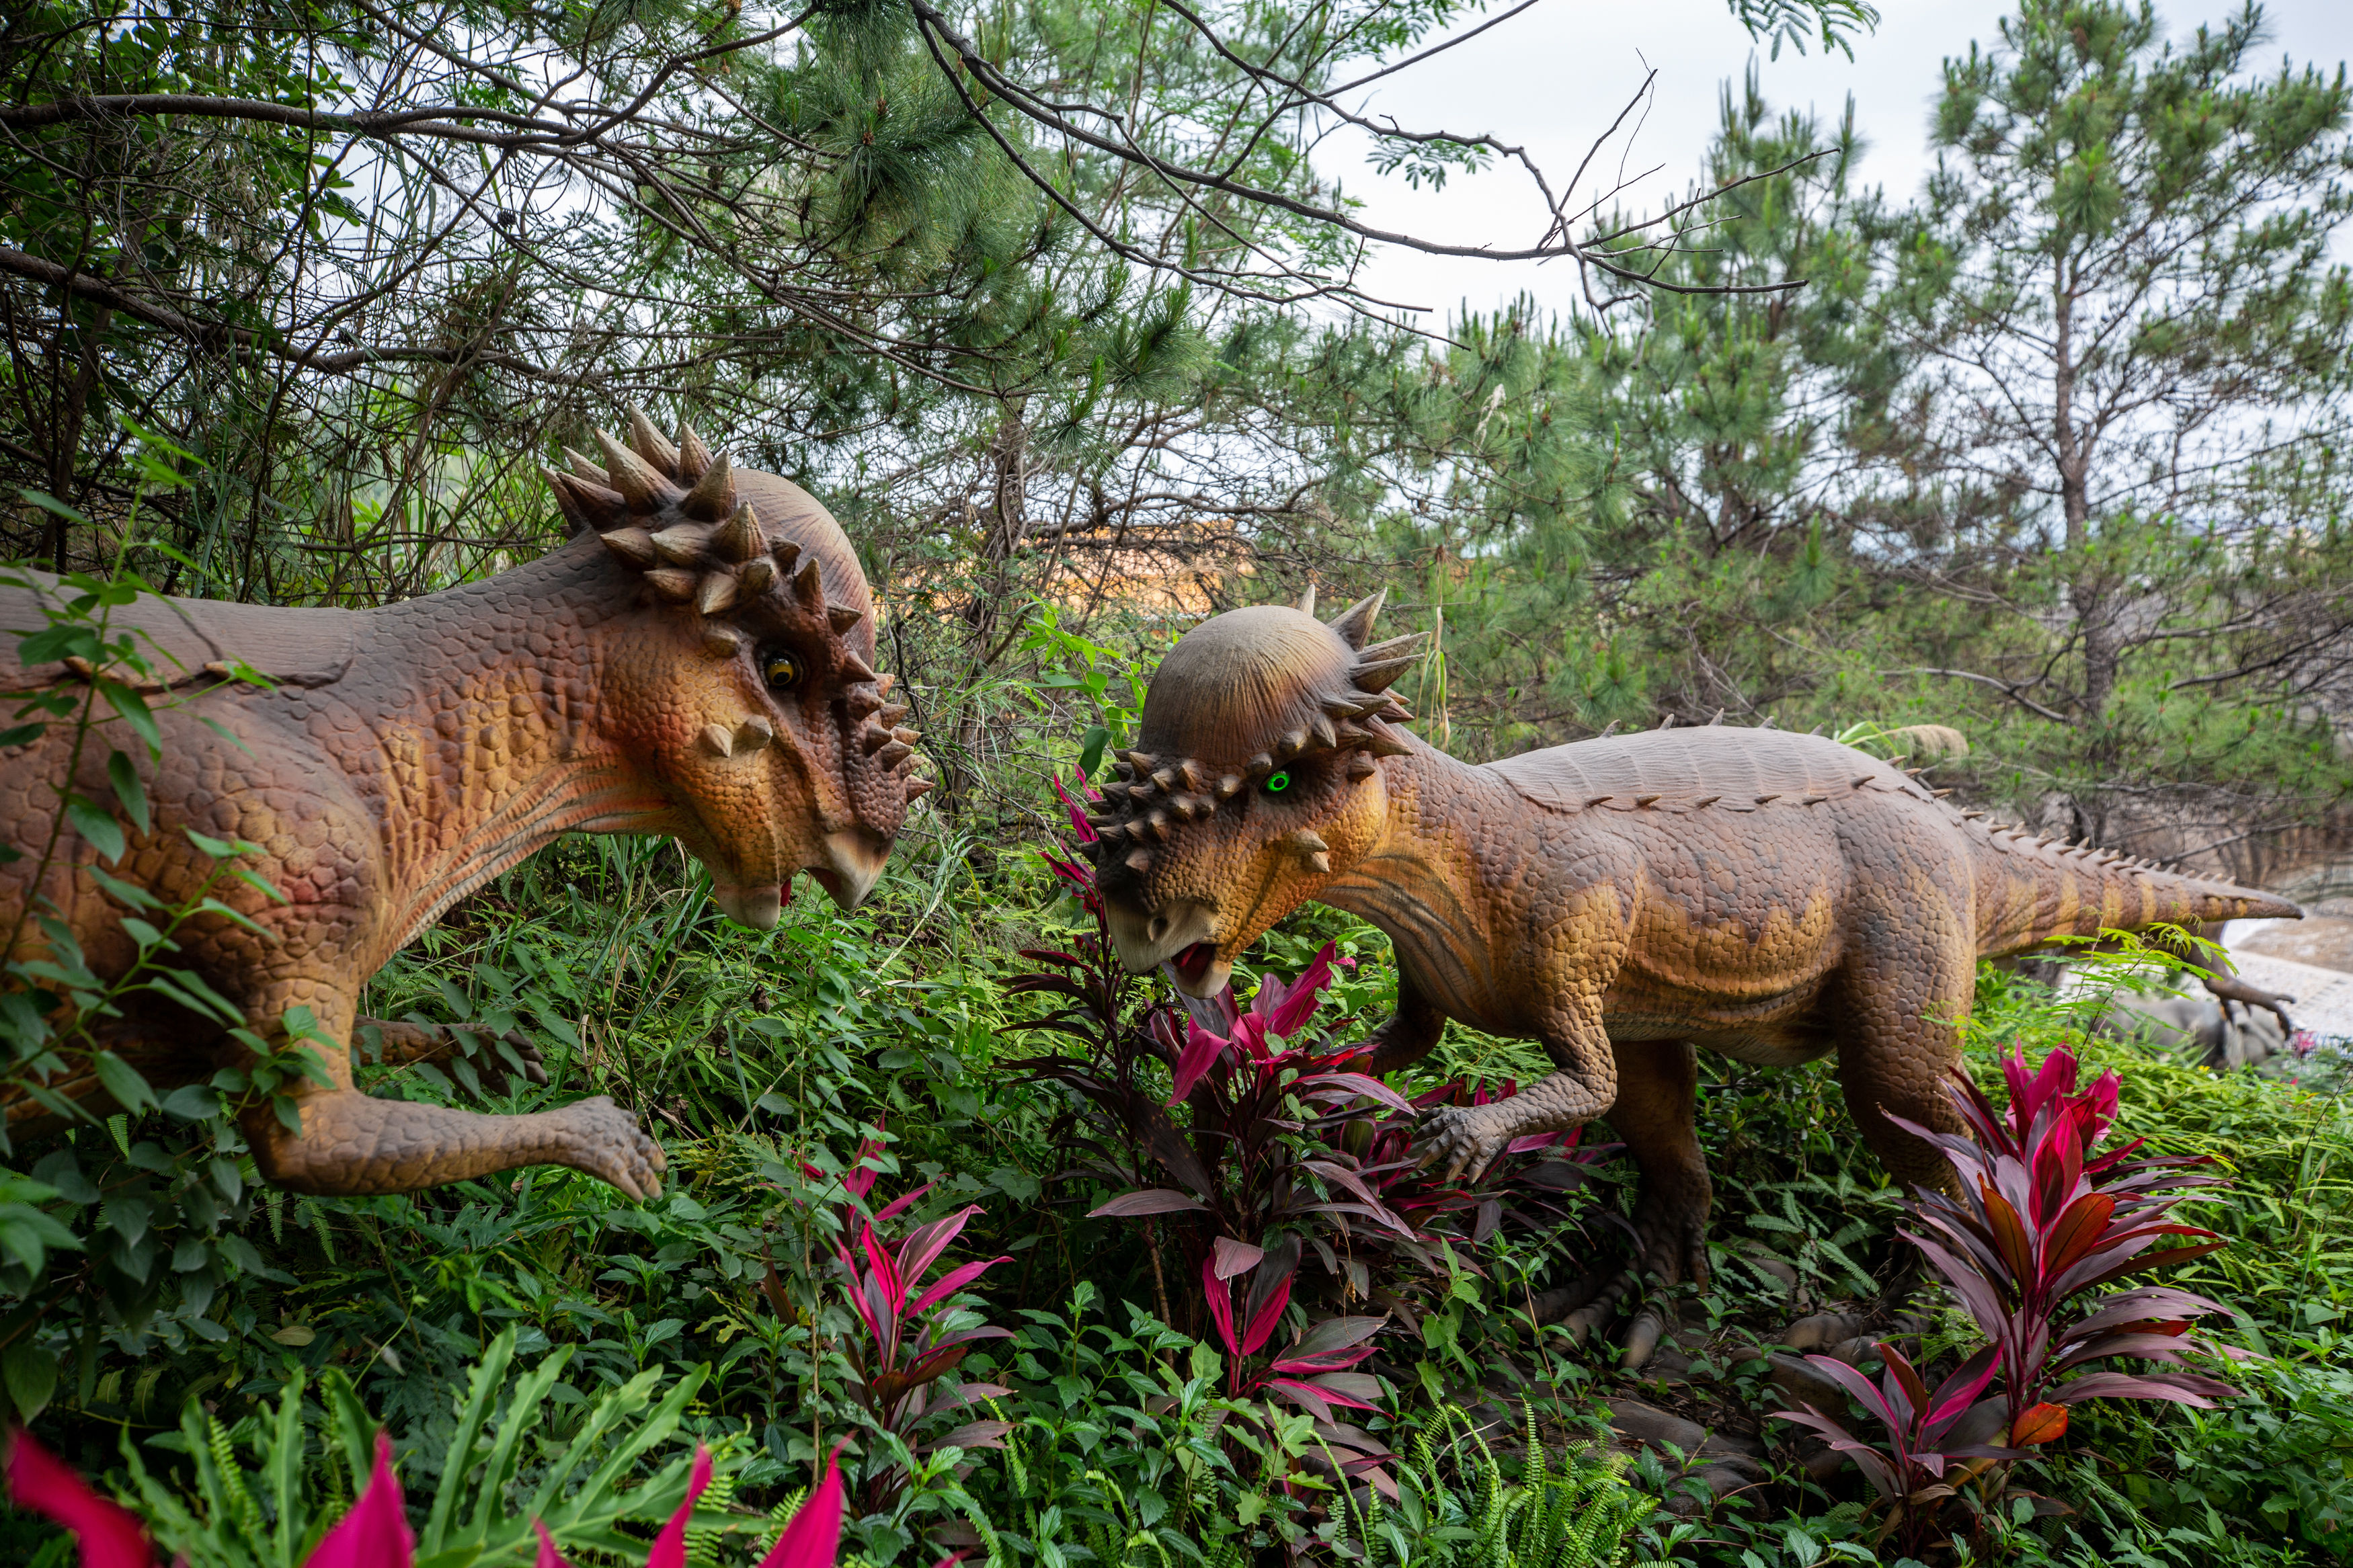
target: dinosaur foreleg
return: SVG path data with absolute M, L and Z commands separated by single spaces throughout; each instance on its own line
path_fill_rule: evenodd
M 1447 1018 L 1415 985 L 1410 973 L 1401 966 L 1398 977 L 1396 1012 L 1366 1042 L 1375 1052 L 1367 1070 L 1376 1078 L 1409 1067 L 1426 1056 L 1441 1039 Z
M 445 1107 L 375 1099 L 353 1088 L 349 1049 L 314 1047 L 328 1082 L 302 1084 L 292 1095 L 301 1131 L 289 1129 L 268 1103 L 248 1109 L 241 1121 L 264 1178 L 288 1190 L 325 1194 L 366 1195 L 399 1193 L 533 1164 L 560 1163 L 600 1178 L 637 1199 L 659 1194 L 665 1156 L 628 1114 L 602 1096 L 546 1112 L 493 1117 Z M 276 1033 L 284 1009 L 298 1003 L 310 1007 L 329 1039 L 347 1039 L 353 1010 L 311 985 L 269 996 L 254 1013 L 257 1032 Z
M 446 1026 L 360 1017 L 356 1022 L 357 1038 L 364 1049 L 372 1038 L 379 1042 L 380 1060 L 385 1067 L 427 1063 L 438 1066 L 466 1054 L 457 1033 Z M 544 1086 L 549 1082 L 543 1056 L 535 1043 L 519 1030 L 510 1030 L 499 1038 L 514 1051 L 522 1064 L 521 1076 L 531 1084 Z M 476 1068 L 487 1089 L 500 1089 L 511 1075 L 511 1068 L 482 1031 L 473 1031 L 483 1044 L 475 1056 Z
M 1567 1131 L 1608 1113 L 1618 1092 L 1617 1065 L 1601 1023 L 1599 994 L 1574 999 L 1539 1037 L 1559 1070 L 1509 1097 L 1482 1105 L 1439 1107 L 1425 1114 L 1416 1148 L 1421 1163 L 1436 1167 L 1442 1180 L 1478 1179 L 1516 1138 L 1540 1132 Z

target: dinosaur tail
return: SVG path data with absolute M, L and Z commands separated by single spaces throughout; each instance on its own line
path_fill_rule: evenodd
M 2160 923 L 2190 926 L 2242 918 L 2300 918 L 2304 910 L 2289 900 L 2231 883 L 2184 876 L 2115 851 L 1972 823 L 1977 841 L 1977 915 L 1978 952 L 1989 957 L 2020 952 L 2063 937 L 2094 937 L 2104 930 L 2140 931 Z

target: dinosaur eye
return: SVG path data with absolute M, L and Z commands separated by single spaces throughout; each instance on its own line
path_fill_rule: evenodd
M 1281 795 L 1292 786 L 1292 775 L 1286 771 L 1277 771 L 1267 777 L 1262 783 L 1261 788 L 1268 795 Z
M 771 690 L 783 691 L 791 689 L 800 682 L 803 673 L 802 665 L 797 658 L 788 653 L 772 653 L 762 658 L 761 668 L 764 680 Z

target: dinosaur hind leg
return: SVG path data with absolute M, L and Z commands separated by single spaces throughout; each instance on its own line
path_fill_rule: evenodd
M 1851 1113 L 1864 1139 L 1890 1174 L 1903 1185 L 1941 1187 L 1952 1180 L 1952 1169 L 1932 1145 L 1890 1122 L 1891 1114 L 1940 1131 L 1959 1131 L 1961 1122 L 1947 1091 L 1952 1070 L 1959 1064 L 1960 1026 L 1974 995 L 1975 945 L 1957 931 L 1940 931 L 1932 918 L 1888 951 L 1858 952 L 1841 977 L 1842 1016 L 1837 1026 L 1839 1074 Z
M 1705 1238 L 1713 1193 L 1695 1130 L 1696 1051 L 1690 1042 L 1645 1040 L 1613 1045 L 1618 1078 L 1618 1096 L 1607 1116 L 1612 1132 L 1628 1146 L 1641 1178 L 1632 1218 L 1635 1255 L 1624 1268 L 1598 1269 L 1575 1283 L 1537 1299 L 1538 1320 L 1562 1319 L 1579 1341 L 1609 1321 L 1625 1299 L 1638 1292 L 1644 1274 L 1667 1284 L 1704 1283 L 1708 1276 Z M 1646 1362 L 1664 1331 L 1665 1320 L 1647 1308 L 1632 1318 L 1620 1340 L 1624 1365 L 1637 1368 Z

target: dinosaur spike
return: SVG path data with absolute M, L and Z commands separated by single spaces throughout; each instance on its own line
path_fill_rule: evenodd
M 1428 633 L 1412 632 L 1359 649 L 1359 663 L 1377 662 L 1419 652 L 1420 645 L 1427 640 Z
M 886 771 L 894 769 L 913 754 L 913 748 L 892 740 L 875 753 L 875 762 Z
M 627 521 L 619 496 L 597 485 L 554 468 L 543 467 L 541 470 L 555 497 L 560 510 L 575 532 L 585 531 L 602 531 Z
M 744 639 L 740 632 L 732 626 L 717 626 L 706 630 L 702 639 L 702 647 L 705 655 L 715 659 L 733 658 L 742 650 Z
M 747 752 L 756 752 L 774 742 L 775 731 L 773 723 L 764 716 L 754 715 L 746 718 L 739 726 L 734 735 L 736 749 Z
M 1971 808 L 1963 810 L 1961 814 L 1964 820 L 1976 820 L 1983 817 L 1986 814 L 1982 809 Z
M 1822 795 L 1809 794 L 1803 799 L 1801 804 L 1810 806 L 1824 804 L 1830 797 Z
M 1775 800 L 1781 798 L 1781 795 L 1777 792 L 1768 794 L 1760 795 L 1755 797 L 1755 804 L 1760 806 L 1767 805 Z
M 677 477 L 681 483 L 697 484 L 712 467 L 712 454 L 696 433 L 681 420 L 678 443 Z
M 650 535 L 640 528 L 629 527 L 601 532 L 599 537 L 609 552 L 626 565 L 641 571 L 658 564 L 660 559 Z
M 1168 793 L 1174 790 L 1177 777 L 1176 771 L 1172 767 L 1165 766 L 1155 770 L 1150 776 L 1152 782 L 1162 793 Z
M 1873 774 L 1856 775 L 1852 780 L 1851 787 L 1859 790 L 1868 785 L 1872 781 Z
M 1635 802 L 1637 808 L 1648 808 L 1662 797 L 1659 794 L 1652 794 L 1637 796 Z
M 1189 822 L 1205 812 L 1197 810 L 1196 798 L 1189 795 L 1176 795 L 1169 802 L 1169 809 L 1181 821 Z
M 1315 615 L 1317 599 L 1317 587 L 1312 581 L 1306 587 L 1296 605 L 1301 613 L 1311 616 Z
M 567 447 L 562 448 L 563 455 L 570 465 L 575 475 L 608 489 L 612 488 L 610 478 L 606 469 L 583 454 Z
M 914 745 L 921 738 L 921 731 L 908 727 L 893 727 L 892 731 L 894 738 L 911 746 Z
M 679 452 L 671 442 L 660 434 L 639 407 L 631 404 L 628 408 L 630 426 L 630 446 L 638 456 L 667 477 L 676 474 L 679 465 Z
M 651 546 L 663 562 L 670 565 L 685 567 L 699 565 L 704 559 L 711 531 L 707 527 L 680 522 L 649 536 Z
M 772 560 L 765 556 L 757 556 L 740 566 L 737 575 L 741 588 L 745 597 L 758 597 L 767 593 L 776 581 L 776 571 Z
M 1775 728 L 1777 721 L 1773 715 L 1767 714 L 1761 723 L 1757 727 L 1760 730 L 1771 730 Z
M 909 712 L 908 705 L 902 703 L 886 703 L 876 713 L 877 721 L 887 727 L 895 727 Z
M 1360 661 L 1353 672 L 1353 679 L 1357 686 L 1371 694 L 1384 691 L 1409 669 L 1421 661 L 1418 656 L 1370 661 Z
M 1122 863 L 1129 870 L 1138 873 L 1147 872 L 1151 864 L 1150 852 L 1140 847 L 1130 852 Z
M 1716 803 L 1724 797 L 1720 795 L 1712 795 L 1694 801 L 1692 805 L 1694 809 L 1703 809 Z
M 911 804 L 935 787 L 935 781 L 926 777 L 911 774 L 906 783 L 906 800 Z
M 792 577 L 791 589 L 800 605 L 812 615 L 824 615 L 826 607 L 818 561 L 811 554 Z
M 899 678 L 895 672 L 885 672 L 875 677 L 878 691 L 886 698 L 894 687 Z
M 870 754 L 878 752 L 892 742 L 890 732 L 877 726 L 870 725 L 860 731 L 859 738 L 861 749 Z
M 1318 744 L 1326 749 L 1335 748 L 1339 743 L 1339 737 L 1329 717 L 1318 711 L 1310 722 L 1309 731 Z
M 1252 755 L 1245 765 L 1254 774 L 1262 775 L 1272 771 L 1273 765 L 1272 757 L 1267 752 L 1263 752 Z
M 697 574 L 681 568 L 670 567 L 658 567 L 645 572 L 645 579 L 661 597 L 675 603 L 683 603 L 694 596 L 699 582 Z
M 1355 649 L 1361 651 L 1368 641 L 1377 616 L 1385 600 L 1386 589 L 1379 589 L 1351 605 L 1327 624 Z
M 721 614 L 735 604 L 740 587 L 734 574 L 724 570 L 712 570 L 702 576 L 694 603 L 699 613 L 706 616 Z
M 1400 756 L 1410 754 L 1410 748 L 1377 721 L 1367 721 L 1365 727 L 1372 738 L 1368 749 L 1376 757 Z
M 1713 727 L 1720 725 L 1725 710 L 1720 707 L 1708 721 L 1708 726 Z
M 1295 757 L 1308 747 L 1308 731 L 1303 726 L 1296 726 L 1284 733 L 1279 743 L 1278 752 L 1286 760 Z
M 1599 739 L 1606 739 L 1613 735 L 1620 726 L 1620 721 L 1613 720 L 1594 738 Z
M 1328 854 L 1319 853 L 1308 857 L 1304 863 L 1307 869 L 1313 873 L 1321 875 L 1331 873 L 1332 866 Z
M 829 604 L 827 607 L 827 616 L 830 628 L 837 635 L 845 635 L 857 626 L 864 617 L 864 612 L 844 605 Z
M 844 650 L 840 664 L 843 679 L 853 682 L 874 680 L 875 674 L 868 664 L 853 650 Z
M 730 526 L 741 527 L 740 521 L 750 514 L 749 504 L 738 510 L 731 460 L 724 452 L 713 458 L 679 504 L 688 515 L 711 522 L 735 513 Z M 758 549 L 760 542 L 756 519 L 751 522 L 751 549 Z M 730 558 L 739 560 L 749 559 L 748 553 Z
M 1603 795 L 1589 798 L 1585 803 L 1586 808 L 1590 809 L 1603 805 L 1615 796 L 1609 795 Z
M 845 696 L 845 705 L 852 721 L 860 720 L 882 708 L 883 700 L 880 694 L 861 688 L 853 689 Z
M 1121 754 L 1123 759 L 1134 774 L 1139 777 L 1148 775 L 1158 764 L 1158 759 L 1152 754 L 1136 751 L 1128 751 Z
M 1207 789 L 1206 776 L 1199 764 L 1192 759 L 1186 759 L 1176 764 L 1178 775 L 1183 779 L 1188 790 L 1198 794 Z
M 1661 731 L 1669 730 L 1674 727 L 1676 721 L 1676 715 L 1672 711 L 1668 711 L 1662 721 L 1656 728 Z
M 1360 752 L 1352 756 L 1345 768 L 1345 776 L 1351 780 L 1357 781 L 1371 777 L 1378 769 L 1372 758 Z
M 599 429 L 596 436 L 607 460 L 607 468 L 612 487 L 623 496 L 631 512 L 651 513 L 664 509 L 674 501 L 679 492 L 667 478 L 606 432 Z
M 704 726 L 699 734 L 699 742 L 706 752 L 722 759 L 731 757 L 733 748 L 733 738 L 729 731 L 720 724 L 711 723 Z
M 1222 775 L 1215 782 L 1214 792 L 1219 799 L 1230 798 L 1240 790 L 1243 781 L 1238 775 L 1228 773 Z
M 720 559 L 732 563 L 740 563 L 765 554 L 765 539 L 754 509 L 748 500 L 735 507 L 726 521 L 712 531 L 711 546 Z
M 777 539 L 771 543 L 771 553 L 780 573 L 789 574 L 793 572 L 801 552 L 799 544 L 788 539 Z

